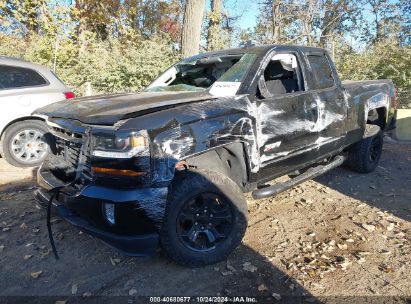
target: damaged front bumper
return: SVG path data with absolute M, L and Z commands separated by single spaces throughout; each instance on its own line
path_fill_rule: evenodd
M 141 256 L 151 255 L 155 253 L 158 243 L 158 230 L 161 224 L 167 195 L 167 188 L 116 189 L 90 184 L 74 194 L 67 194 L 71 191 L 61 191 L 53 201 L 53 207 L 63 219 L 86 233 L 98 238 L 126 255 Z M 42 205 L 47 205 L 51 195 L 49 191 L 58 185 L 49 172 L 43 172 L 40 168 L 37 177 L 40 187 L 35 193 L 35 200 Z M 115 222 L 113 223 L 107 220 L 104 209 L 104 203 L 113 206 Z

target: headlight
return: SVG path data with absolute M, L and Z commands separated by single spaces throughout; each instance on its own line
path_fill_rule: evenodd
M 92 154 L 93 156 L 109 158 L 122 158 L 124 159 L 131 158 L 136 155 L 149 149 L 149 145 L 147 137 L 146 132 L 142 131 L 141 132 L 128 134 L 112 133 L 98 133 L 93 135 L 94 148 Z

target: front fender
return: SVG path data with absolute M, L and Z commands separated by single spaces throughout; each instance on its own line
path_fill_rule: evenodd
M 234 142 L 244 142 L 248 148 L 248 152 L 251 170 L 258 170 L 259 162 L 256 135 L 256 122 L 255 111 L 247 96 L 239 96 L 235 97 L 225 97 L 202 102 L 184 105 L 135 119 L 135 124 L 131 120 L 122 126 L 136 130 L 137 127 L 147 129 L 152 145 L 152 169 L 153 183 L 168 183 L 173 179 L 176 163 L 191 157 Z

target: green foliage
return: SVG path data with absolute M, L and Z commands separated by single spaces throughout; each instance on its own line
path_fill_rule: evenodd
M 84 95 L 85 82 L 90 82 L 95 94 L 141 90 L 168 67 L 179 59 L 179 55 L 174 49 L 172 33 L 170 35 L 159 30 L 153 31 L 147 37 L 135 24 L 129 25 L 116 18 L 119 1 L 111 0 L 103 4 L 95 0 L 88 0 L 76 1 L 75 6 L 63 6 L 48 4 L 43 0 L 0 0 L 0 19 L 2 23 L 0 27 L 0 55 L 12 56 L 48 66 L 54 70 L 59 77 L 79 95 Z M 103 13 L 107 5 L 110 9 L 107 15 Z M 97 6 L 99 10 L 91 10 L 87 8 Z M 174 23 L 169 22 L 167 29 Z
M 11 19 L 23 26 L 17 30 L 22 31 L 34 32 L 38 31 L 39 23 L 38 17 L 40 12 L 45 6 L 46 0 L 0 0 L 0 18 L 3 26 L 4 22 L 8 24 L 10 19 Z
M 136 37 L 140 41 L 131 43 L 122 39 L 111 39 L 107 41 L 99 41 L 93 33 L 86 33 L 85 48 L 81 49 L 72 39 L 64 38 L 57 43 L 56 64 L 56 74 L 69 86 L 73 88 L 78 95 L 84 94 L 84 83 L 91 82 L 94 93 L 106 93 L 130 91 L 140 91 L 164 70 L 179 59 L 166 39 L 158 37 L 143 40 Z M 18 57 L 53 68 L 56 48 L 56 37 L 36 35 L 24 40 L 18 37 L 0 36 L 0 54 L 8 56 Z
M 65 5 L 58 1 L 32 0 L 0 0 L 0 55 L 18 57 L 55 68 L 56 74 L 79 95 L 84 95 L 85 82 L 91 82 L 94 94 L 141 90 L 170 65 L 180 59 L 180 54 L 173 49 L 181 39 L 181 25 L 185 2 L 181 0 L 111 0 L 107 1 L 87 0 L 76 0 Z M 393 80 L 400 91 L 411 90 L 411 51 L 409 30 L 411 26 L 411 8 L 408 0 L 399 0 L 395 7 L 402 12 L 400 18 L 393 18 L 385 11 L 392 6 L 380 5 L 390 1 L 378 0 L 373 7 L 372 16 L 363 25 L 367 30 L 365 34 L 358 30 L 356 21 L 363 13 L 362 6 L 351 0 L 321 0 L 322 5 L 316 5 L 316 1 L 285 0 L 281 1 L 266 1 L 260 5 L 260 12 L 256 28 L 239 32 L 239 41 L 255 40 L 265 43 L 287 43 L 325 46 L 331 49 L 334 44 L 336 64 L 342 78 L 355 80 L 388 78 Z M 208 14 L 209 39 L 207 49 L 218 49 L 230 46 L 233 19 L 219 7 Z M 365 36 L 368 47 L 365 51 L 358 52 L 347 46 L 347 32 L 352 37 Z M 340 12 L 341 18 L 334 18 L 333 11 Z M 223 2 L 215 0 L 215 5 Z
M 396 41 L 390 40 L 384 40 L 373 45 L 365 51 L 357 53 L 347 50 L 338 56 L 337 55 L 336 65 L 342 79 L 360 80 L 371 79 L 392 79 L 399 91 L 411 90 L 411 47 L 400 47 Z

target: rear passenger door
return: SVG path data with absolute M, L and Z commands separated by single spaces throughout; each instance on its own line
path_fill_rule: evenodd
M 308 65 L 308 84 L 313 95 L 317 101 L 318 119 L 316 127 L 319 135 L 317 142 L 320 149 L 321 153 L 325 153 L 334 151 L 340 147 L 345 138 L 346 132 L 347 104 L 337 76 L 335 68 L 326 52 L 310 52 L 305 54 Z

